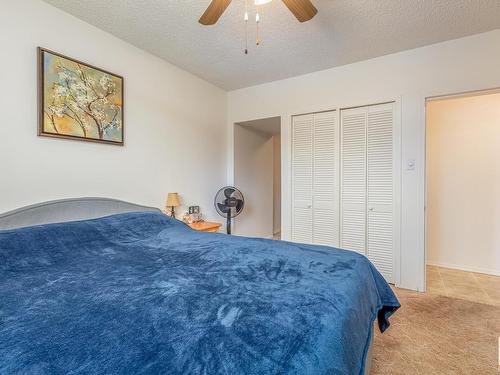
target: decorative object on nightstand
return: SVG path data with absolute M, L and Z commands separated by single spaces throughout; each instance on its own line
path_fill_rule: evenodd
M 203 221 L 193 223 L 189 224 L 186 224 L 193 229 L 198 231 L 211 232 L 219 232 L 219 230 L 222 225 L 221 223 Z
M 180 205 L 180 203 L 178 193 L 168 193 L 166 207 L 165 213 L 170 216 L 175 218 L 175 207 L 181 206 Z
M 199 206 L 189 206 L 188 208 L 188 212 L 185 212 L 182 219 L 184 223 L 189 224 L 195 223 L 198 222 L 203 221 L 202 214 L 201 215 Z
M 198 222 L 203 220 L 202 215 L 200 212 L 200 210 L 199 206 L 189 206 L 188 210 L 189 212 L 190 222 L 193 223 Z
M 198 206 L 189 206 L 188 208 L 189 214 L 199 214 L 200 212 L 200 207 Z

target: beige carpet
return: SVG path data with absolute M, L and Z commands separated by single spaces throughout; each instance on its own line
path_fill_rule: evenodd
M 500 334 L 500 307 L 442 296 L 412 292 L 400 289 L 395 289 L 402 306 L 391 319 L 391 327 L 383 334 L 376 330 L 373 353 L 372 375 L 383 374 L 395 375 L 400 374 L 424 375 L 437 374 L 499 374 L 498 369 L 498 338 Z

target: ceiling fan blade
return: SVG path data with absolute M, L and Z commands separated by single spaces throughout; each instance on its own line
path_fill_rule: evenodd
M 300 22 L 305 22 L 311 19 L 317 14 L 317 10 L 310 0 L 282 0 L 288 8 L 295 16 Z
M 203 14 L 199 20 L 199 23 L 206 25 L 213 25 L 217 22 L 220 17 L 224 12 L 231 2 L 231 0 L 212 0 L 208 7 Z

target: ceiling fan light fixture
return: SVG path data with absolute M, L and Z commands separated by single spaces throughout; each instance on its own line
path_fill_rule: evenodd
M 316 15 L 318 11 L 311 2 L 311 0 L 282 0 L 282 1 L 294 15 L 299 22 L 305 22 L 311 20 Z M 211 0 L 209 5 L 198 21 L 203 25 L 215 25 L 219 19 L 231 2 L 233 0 Z M 273 0 L 245 0 L 245 9 L 247 10 L 248 1 L 253 1 L 256 6 L 267 4 Z
M 282 1 L 299 22 L 305 22 L 310 20 L 317 14 L 317 10 L 311 2 L 311 0 L 282 0 Z M 209 5 L 198 21 L 203 25 L 215 25 L 221 16 L 233 0 L 211 0 Z M 260 21 L 259 6 L 270 3 L 273 0 L 248 0 L 244 0 L 245 12 L 243 16 L 245 24 L 245 54 L 248 54 L 248 23 L 249 19 L 248 4 L 251 1 L 256 5 L 256 13 L 255 17 L 256 25 L 256 45 L 260 45 L 259 27 Z

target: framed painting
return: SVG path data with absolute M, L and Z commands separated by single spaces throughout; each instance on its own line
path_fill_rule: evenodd
M 38 86 L 39 105 L 38 116 L 38 136 L 45 136 L 122 145 L 124 144 L 123 93 L 123 77 L 106 71 L 82 62 L 39 47 L 38 52 L 39 79 Z

